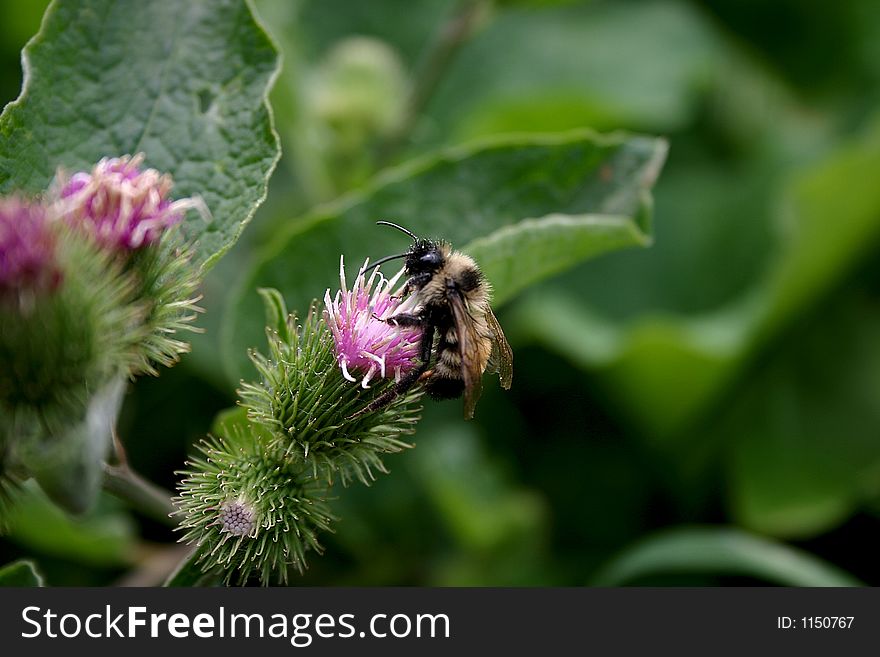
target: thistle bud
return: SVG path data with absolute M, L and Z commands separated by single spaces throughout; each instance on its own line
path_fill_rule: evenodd
M 303 164 L 311 183 L 322 188 L 321 193 L 329 196 L 352 187 L 365 179 L 375 167 L 374 147 L 399 127 L 405 113 L 406 90 L 408 82 L 404 68 L 397 53 L 381 40 L 360 36 L 345 39 L 334 45 L 306 81 L 302 97 L 303 143 L 313 154 Z
M 35 421 L 51 424 L 52 418 L 62 425 L 68 415 L 80 413 L 89 395 L 108 379 L 127 370 L 131 363 L 130 341 L 143 316 L 143 308 L 135 301 L 133 281 L 114 258 L 58 222 L 41 218 L 43 210 L 32 208 L 17 213 L 16 218 L 27 226 L 14 228 L 16 235 L 10 240 L 8 229 L 4 243 L 13 247 L 4 251 L 7 274 L 4 301 L 0 301 L 0 408 L 14 415 L 36 413 Z
M 219 569 L 226 581 L 246 582 L 253 574 L 265 585 L 278 581 L 286 583 L 290 567 L 300 572 L 306 567 L 306 555 L 308 551 L 323 552 L 317 533 L 329 530 L 333 517 L 325 501 L 327 484 L 318 480 L 303 461 L 279 448 L 269 446 L 261 428 L 232 429 L 227 435 L 211 439 L 199 446 L 202 456 L 190 460 L 176 500 L 182 520 L 180 526 L 185 533 L 182 540 L 197 545 L 195 558 L 205 570 Z
M 340 150 L 350 151 L 362 146 L 371 138 L 388 132 L 401 118 L 406 87 L 405 72 L 398 56 L 388 45 L 380 40 L 366 37 L 353 37 L 341 41 L 333 47 L 312 80 L 306 96 L 317 118 L 324 124 L 333 137 L 332 145 Z

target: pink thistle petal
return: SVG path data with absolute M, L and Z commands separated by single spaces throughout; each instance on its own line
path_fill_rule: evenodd
M 76 172 L 65 183 L 62 179 L 58 199 L 59 213 L 71 224 L 92 233 L 101 245 L 119 251 L 133 251 L 157 242 L 166 230 L 182 221 L 188 210 L 195 209 L 207 218 L 208 212 L 202 200 L 196 197 L 173 201 L 168 198 L 173 185 L 171 176 L 149 168 L 142 170 L 143 154 L 118 158 L 104 158 L 94 166 L 91 172 Z
M 50 226 L 46 210 L 43 206 L 14 198 L 0 198 L 0 296 L 24 290 L 39 292 L 53 291 L 61 281 L 61 273 L 55 262 L 55 235 Z
M 391 289 L 400 277 L 402 272 L 388 280 L 375 268 L 368 280 L 360 273 L 355 280 L 352 289 L 348 290 L 345 278 L 344 259 L 340 257 L 340 290 L 333 297 L 328 289 L 324 296 L 325 309 L 324 318 L 334 340 L 337 361 L 345 378 L 353 382 L 357 381 L 353 373 L 361 374 L 361 386 L 366 389 L 375 378 L 393 378 L 399 381 L 401 374 L 418 366 L 422 329 L 417 327 L 394 327 L 381 320 L 401 312 L 412 312 L 416 301 L 411 297 L 402 303 L 391 295 Z

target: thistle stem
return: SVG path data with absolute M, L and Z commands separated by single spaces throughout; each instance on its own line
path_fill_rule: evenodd
M 458 52 L 474 31 L 479 20 L 492 0 L 462 0 L 454 14 L 442 27 L 415 74 L 415 81 L 408 96 L 402 119 L 396 129 L 386 140 L 379 149 L 378 161 L 380 166 L 385 166 L 409 138 L 418 120 Z
M 146 480 L 126 465 L 114 465 L 104 464 L 104 474 L 103 489 L 124 501 L 136 510 L 151 518 L 171 527 L 177 526 L 177 521 L 172 516 L 175 510 L 168 492 Z

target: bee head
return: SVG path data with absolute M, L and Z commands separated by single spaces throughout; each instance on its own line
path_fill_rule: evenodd
M 425 239 L 416 239 L 406 254 L 405 265 L 405 270 L 408 276 L 411 276 L 424 273 L 434 273 L 443 266 L 445 259 L 438 242 Z
M 371 264 L 360 272 L 360 275 L 388 261 L 405 257 L 405 273 L 410 277 L 420 274 L 432 274 L 441 268 L 445 262 L 445 255 L 442 247 L 443 243 L 417 237 L 410 231 L 396 224 L 385 221 L 379 221 L 376 225 L 387 225 L 407 234 L 413 241 L 409 249 L 404 253 L 384 257 Z

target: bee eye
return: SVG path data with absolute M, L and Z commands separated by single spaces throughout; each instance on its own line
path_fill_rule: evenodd
M 435 251 L 431 251 L 421 256 L 418 260 L 422 263 L 430 265 L 439 265 L 441 261 L 441 255 Z

